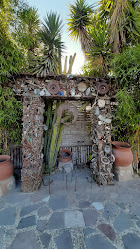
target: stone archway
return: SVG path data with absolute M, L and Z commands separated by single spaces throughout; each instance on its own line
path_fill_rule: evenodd
M 73 76 L 70 79 L 63 75 L 49 76 L 42 78 L 27 74 L 17 76 L 14 87 L 15 94 L 23 97 L 23 134 L 22 138 L 23 152 L 23 164 L 21 178 L 21 190 L 25 192 L 35 191 L 40 187 L 42 179 L 42 170 L 43 156 L 42 152 L 43 146 L 43 121 L 44 103 L 43 98 L 65 100 L 89 100 L 93 102 L 91 113 L 92 134 L 91 138 L 93 142 L 92 151 L 93 151 L 91 163 L 91 167 L 93 170 L 94 179 L 100 184 L 112 184 L 112 180 L 113 176 L 112 171 L 112 162 L 113 160 L 112 156 L 111 135 L 111 116 L 110 95 L 108 82 L 101 78 Z

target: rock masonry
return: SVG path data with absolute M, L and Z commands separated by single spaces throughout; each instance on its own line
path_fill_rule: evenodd
M 92 102 L 91 119 L 92 126 L 91 127 L 91 138 L 93 142 L 91 159 L 91 166 L 94 179 L 100 184 L 112 184 L 112 180 L 113 176 L 112 171 L 112 165 L 113 159 L 111 141 L 111 117 L 110 94 L 108 82 L 103 79 L 94 77 L 84 77 L 69 75 L 68 77 L 63 75 L 53 76 L 48 76 L 45 78 L 37 77 L 33 75 L 23 74 L 18 76 L 14 81 L 14 85 L 12 85 L 15 95 L 19 96 L 23 98 L 23 133 L 22 137 L 23 153 L 23 162 L 21 178 L 21 190 L 25 192 L 36 191 L 40 186 L 42 179 L 42 172 L 43 156 L 42 152 L 43 148 L 43 130 L 44 126 L 43 122 L 44 104 L 44 98 L 47 98 L 51 100 L 55 99 L 72 100 L 83 100 Z

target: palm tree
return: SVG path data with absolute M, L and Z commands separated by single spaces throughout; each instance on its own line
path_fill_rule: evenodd
M 47 13 L 46 19 L 45 17 L 44 20 L 43 26 L 39 33 L 40 38 L 43 45 L 43 56 L 38 59 L 38 64 L 36 67 L 34 72 L 36 73 L 40 73 L 40 74 L 45 76 L 47 74 L 56 74 L 61 73 L 61 55 L 64 48 L 64 44 L 61 40 L 61 34 L 63 25 L 62 24 L 62 20 L 60 19 L 60 15 L 55 14 L 57 13 L 49 12 L 51 13 Z
M 70 19 L 68 19 L 69 23 L 68 21 L 69 28 L 68 29 L 72 38 L 77 41 L 79 38 L 81 45 L 82 51 L 85 53 L 89 51 L 92 43 L 92 40 L 90 36 L 88 31 L 88 27 L 91 23 L 91 16 L 93 12 L 93 7 L 92 5 L 88 5 L 85 0 L 76 0 L 74 5 L 71 4 L 69 7 L 70 13 Z
M 122 51 L 122 49 L 126 44 L 131 42 L 130 36 L 132 38 L 133 36 L 138 37 L 140 36 L 140 17 L 136 3 L 134 5 L 132 1 L 126 0 L 102 0 L 101 2 L 100 11 L 103 11 L 103 9 L 110 14 L 108 16 L 109 20 L 110 38 L 109 40 L 112 45 L 112 52 L 117 52 Z

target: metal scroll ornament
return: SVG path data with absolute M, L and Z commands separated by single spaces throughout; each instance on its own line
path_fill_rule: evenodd
M 109 87 L 107 83 L 98 83 L 97 87 L 97 91 L 100 95 L 104 95 L 104 94 L 108 93 L 109 89 Z
M 65 122 L 63 118 L 62 117 L 64 111 L 69 111 L 67 112 L 72 113 L 73 117 L 74 117 L 72 121 L 72 123 L 75 123 L 78 117 L 78 112 L 75 106 L 71 106 L 68 104 L 61 104 L 58 109 L 57 111 L 57 115 L 61 118 L 61 123 L 71 124 L 69 122 Z
M 58 94 L 58 93 L 60 90 L 60 88 L 58 83 L 54 81 L 52 81 L 48 83 L 47 88 L 48 92 L 52 95 L 54 95 Z

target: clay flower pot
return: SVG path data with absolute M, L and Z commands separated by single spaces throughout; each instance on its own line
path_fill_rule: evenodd
M 131 164 L 132 164 L 133 160 L 133 154 L 131 149 L 133 148 L 127 143 L 118 141 L 113 141 L 112 144 L 112 151 L 115 158 L 114 167 L 119 166 L 123 167 L 128 166 Z
M 9 178 L 13 173 L 13 165 L 10 161 L 10 156 L 8 155 L 0 155 L 0 180 L 5 180 Z
M 72 156 L 71 151 L 68 149 L 61 149 L 59 153 L 59 161 L 65 163 L 69 162 L 71 160 Z

